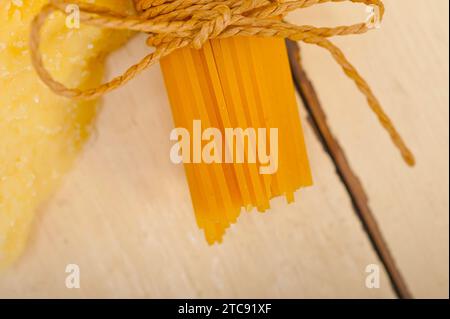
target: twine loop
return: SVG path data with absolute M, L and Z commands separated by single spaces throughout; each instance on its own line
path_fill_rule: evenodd
M 292 11 L 330 2 L 345 2 L 358 3 L 376 7 L 381 20 L 384 14 L 384 6 L 381 0 L 134 0 L 137 15 L 128 15 L 77 0 L 51 0 L 32 21 L 30 44 L 32 62 L 40 78 L 56 94 L 74 99 L 89 99 L 98 97 L 123 85 L 133 78 L 141 71 L 154 64 L 162 58 L 177 49 L 185 47 L 201 48 L 205 42 L 211 39 L 238 36 L 280 37 L 317 45 L 329 51 L 348 77 L 352 79 L 362 93 L 366 96 L 369 106 L 376 115 L 407 163 L 412 166 L 415 162 L 414 157 L 396 130 L 367 83 L 345 57 L 341 50 L 329 41 L 330 37 L 365 33 L 370 30 L 366 22 L 346 26 L 328 27 L 299 26 L 277 19 Z M 99 27 L 144 32 L 148 34 L 147 44 L 155 49 L 138 63 L 132 66 L 121 75 L 95 88 L 84 90 L 69 88 L 54 79 L 45 68 L 40 51 L 40 35 L 42 27 L 50 14 L 56 11 L 64 13 L 67 6 L 76 4 L 79 8 L 81 22 Z

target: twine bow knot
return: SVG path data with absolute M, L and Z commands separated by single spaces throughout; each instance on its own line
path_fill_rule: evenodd
M 365 33 L 371 29 L 367 23 L 359 23 L 347 26 L 327 27 L 299 26 L 277 19 L 292 11 L 328 2 L 345 2 L 360 3 L 377 8 L 381 20 L 384 14 L 384 6 L 381 0 L 134 0 L 138 15 L 128 15 L 76 0 L 51 0 L 33 20 L 30 38 L 30 45 L 32 62 L 40 78 L 50 89 L 59 95 L 75 99 L 88 99 L 98 97 L 121 86 L 133 78 L 141 71 L 154 64 L 162 58 L 177 49 L 185 47 L 201 48 L 209 39 L 239 36 L 282 37 L 317 45 L 329 51 L 348 77 L 352 79 L 360 90 L 367 98 L 368 104 L 390 136 L 393 142 L 400 151 L 405 161 L 412 166 L 415 162 L 414 157 L 387 116 L 367 83 L 346 58 L 340 49 L 327 39 L 331 37 Z M 155 49 L 138 63 L 132 66 L 123 74 L 100 86 L 85 91 L 74 88 L 69 88 L 54 79 L 45 68 L 40 52 L 40 32 L 48 16 L 55 11 L 65 12 L 66 6 L 77 4 L 80 10 L 80 20 L 84 23 L 101 27 L 144 32 L 148 34 L 147 44 Z
M 201 49 L 205 42 L 212 38 L 216 38 L 230 25 L 231 21 L 232 13 L 229 7 L 225 5 L 219 5 L 212 11 L 213 18 L 212 20 L 209 11 L 202 11 L 197 13 L 193 15 L 192 19 L 199 21 L 205 20 L 197 34 L 194 38 L 192 42 L 192 46 L 196 49 Z

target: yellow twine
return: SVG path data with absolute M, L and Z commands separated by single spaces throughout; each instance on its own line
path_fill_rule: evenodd
M 154 64 L 162 58 L 177 49 L 185 47 L 201 48 L 209 39 L 239 36 L 282 37 L 317 45 L 329 51 L 348 77 L 354 81 L 360 91 L 366 96 L 368 104 L 390 136 L 394 144 L 398 148 L 407 164 L 412 166 L 416 163 L 414 157 L 384 111 L 367 83 L 345 57 L 341 50 L 327 39 L 331 37 L 365 33 L 370 30 L 367 23 L 361 23 L 330 28 L 324 27 L 298 26 L 275 18 L 295 10 L 329 2 L 342 2 L 346 1 L 378 7 L 380 15 L 380 22 L 384 14 L 384 6 L 381 0 L 134 0 L 139 15 L 127 15 L 115 12 L 108 9 L 74 0 L 51 0 L 33 20 L 30 41 L 32 63 L 43 82 L 56 94 L 74 99 L 89 99 L 98 97 L 123 85 L 133 78 L 141 71 Z M 149 34 L 147 44 L 155 49 L 138 63 L 132 66 L 121 75 L 95 88 L 84 90 L 69 88 L 54 79 L 45 68 L 40 51 L 40 31 L 48 17 L 54 11 L 65 12 L 66 5 L 78 5 L 80 12 L 80 20 L 84 23 L 100 27 L 144 32 Z

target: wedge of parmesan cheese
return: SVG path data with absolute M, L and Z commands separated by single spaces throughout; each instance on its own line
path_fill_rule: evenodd
M 23 250 L 34 214 L 39 205 L 52 193 L 61 177 L 69 168 L 89 136 L 97 110 L 95 101 L 77 102 L 55 95 L 40 81 L 31 64 L 28 45 L 30 22 L 47 0 L 1 0 L 0 5 L 0 268 L 9 264 L 17 258 Z M 46 66 L 55 78 L 70 87 L 86 88 L 96 86 L 103 79 L 103 59 L 108 52 L 123 44 L 128 35 L 127 33 L 81 25 L 81 28 L 72 28 L 64 14 L 56 13 L 51 16 L 42 33 L 42 52 Z M 90 2 L 122 12 L 132 10 L 131 1 L 125 0 L 91 0 Z

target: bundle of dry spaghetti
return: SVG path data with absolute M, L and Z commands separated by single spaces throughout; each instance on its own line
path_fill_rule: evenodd
M 137 15 L 126 15 L 94 5 L 76 1 L 53 0 L 42 10 L 33 23 L 30 43 L 33 63 L 41 79 L 57 94 L 74 99 L 85 99 L 97 97 L 124 84 L 145 68 L 160 61 L 170 99 L 175 125 L 193 131 L 193 120 L 200 120 L 204 126 L 217 127 L 222 133 L 226 127 L 243 128 L 277 128 L 279 133 L 279 159 L 278 170 L 270 175 L 259 175 L 260 163 L 197 163 L 185 164 L 186 173 L 199 226 L 204 230 L 209 243 L 220 241 L 226 228 L 235 221 L 242 208 L 248 209 L 255 207 L 260 211 L 265 211 L 273 197 L 283 195 L 291 202 L 296 190 L 312 183 L 294 91 L 283 38 L 315 44 L 328 50 L 334 58 L 367 98 L 369 106 L 375 113 L 408 164 L 414 164 L 413 157 L 394 128 L 367 84 L 339 50 L 329 41 L 329 37 L 363 33 L 370 30 L 366 23 L 330 28 L 324 27 L 298 26 L 282 21 L 280 17 L 294 10 L 328 2 L 341 2 L 342 0 L 135 0 Z M 124 74 L 101 86 L 85 90 L 70 88 L 55 80 L 45 67 L 40 54 L 40 31 L 52 11 L 65 11 L 66 5 L 75 3 L 79 5 L 81 22 L 103 28 L 124 29 L 148 33 L 148 45 L 155 49 L 139 63 L 129 68 Z M 348 0 L 354 3 L 376 6 L 382 16 L 385 10 L 380 0 Z
M 205 230 L 205 234 L 209 243 L 220 241 L 225 230 L 230 224 L 235 222 L 242 208 L 249 210 L 255 207 L 262 213 L 269 208 L 269 200 L 276 196 L 284 195 L 290 203 L 294 198 L 294 192 L 300 188 L 312 184 L 311 177 L 295 95 L 290 73 L 286 49 L 283 39 L 271 39 L 234 37 L 206 42 L 202 49 L 181 49 L 162 59 L 161 62 L 176 127 L 186 127 L 192 136 L 194 120 L 200 120 L 203 126 L 219 128 L 224 137 L 226 128 L 265 128 L 267 133 L 271 128 L 278 128 L 278 169 L 272 174 L 260 174 L 261 162 L 249 163 L 187 163 L 185 167 L 199 227 Z M 238 140 L 234 139 L 231 148 L 236 154 Z

